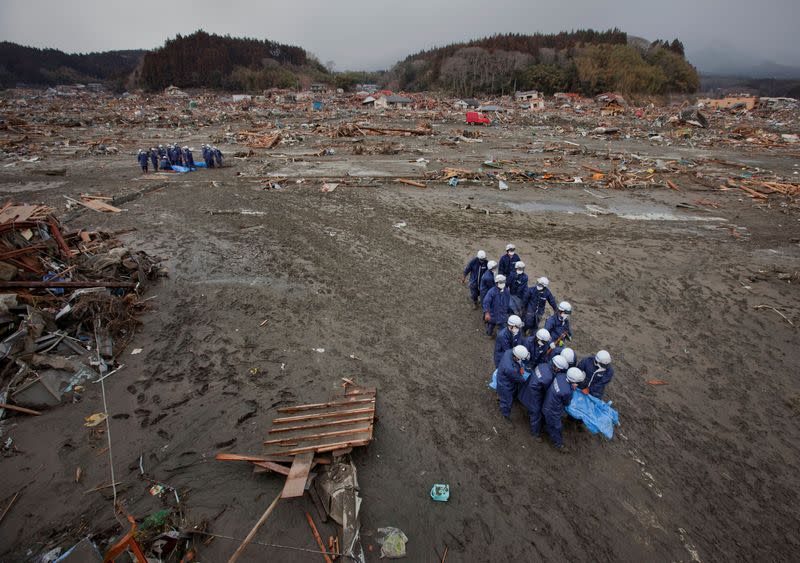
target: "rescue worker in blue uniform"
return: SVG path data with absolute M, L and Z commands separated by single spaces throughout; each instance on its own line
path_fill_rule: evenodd
M 585 373 L 578 368 L 569 368 L 566 373 L 562 372 L 555 375 L 542 404 L 542 415 L 544 419 L 546 430 L 557 450 L 563 454 L 567 452 L 563 442 L 562 430 L 563 424 L 562 418 L 566 408 L 570 404 L 574 390 L 585 378 Z M 562 362 L 567 362 L 560 356 L 555 357 L 553 363 L 560 357 Z
M 494 364 L 496 369 L 506 350 L 512 349 L 516 346 L 521 344 L 522 336 L 521 332 L 522 326 L 522 321 L 517 315 L 511 315 L 508 319 L 506 326 L 499 331 L 496 338 L 494 354 Z
M 509 315 L 510 293 L 506 285 L 506 277 L 498 274 L 495 279 L 495 287 L 488 291 L 483 301 L 484 320 L 486 323 L 486 332 L 488 336 L 492 337 L 497 326 L 501 328 L 506 324 Z
M 154 147 L 150 149 L 150 158 L 152 165 L 153 170 L 156 171 L 158 170 L 159 157 L 157 149 Z
M 524 273 L 525 265 L 524 261 L 518 261 L 507 278 L 511 295 L 512 309 L 515 313 L 521 316 L 523 312 L 522 304 L 528 287 L 528 275 Z
M 186 166 L 192 168 L 195 166 L 193 155 L 191 151 L 188 146 L 184 146 L 182 150 L 183 156 L 183 160 Z
M 137 159 L 143 173 L 148 173 L 148 159 L 149 161 L 148 154 L 144 151 L 140 149 L 137 154 Z
M 547 355 L 551 338 L 550 332 L 543 328 L 537 331 L 535 335 L 523 339 L 522 343 L 530 352 L 529 366 L 534 369 L 538 364 L 547 362 Z
M 606 386 L 610 383 L 614 375 L 614 370 L 611 364 L 611 355 L 605 350 L 600 350 L 593 356 L 585 358 L 579 362 L 578 367 L 586 373 L 586 378 L 579 386 L 583 393 L 591 395 L 602 400 Z
M 498 273 L 508 277 L 510 274 L 514 264 L 520 260 L 520 258 L 516 253 L 514 244 L 511 243 L 506 245 L 506 252 L 498 259 Z
M 487 263 L 485 251 L 479 250 L 474 258 L 471 259 L 464 269 L 463 273 L 462 284 L 469 280 L 470 297 L 476 309 L 479 304 L 478 300 L 480 295 L 480 282 L 484 274 L 487 270 Z
M 569 302 L 563 301 L 558 304 L 557 311 L 546 320 L 544 326 L 550 333 L 553 339 L 552 343 L 553 347 L 563 345 L 563 340 L 572 338 L 572 331 L 569 320 L 572 312 L 572 307 Z
M 172 169 L 167 155 L 165 155 L 160 158 L 160 169 L 163 170 L 171 171 Z
M 217 147 L 213 147 L 212 149 L 213 153 L 213 158 L 215 162 L 216 166 L 220 168 L 223 167 L 223 157 L 222 153 Z
M 550 358 L 556 355 L 560 355 L 566 359 L 570 367 L 577 367 L 577 359 L 573 349 L 568 347 L 561 346 L 557 346 L 551 351 Z
M 501 360 L 497 369 L 497 390 L 499 401 L 501 414 L 509 423 L 511 410 L 518 385 L 525 383 L 525 370 L 523 362 L 528 359 L 528 350 L 523 346 L 519 345 L 514 348 L 505 352 Z
M 487 264 L 487 269 L 480 279 L 479 286 L 480 296 L 479 294 L 480 303 L 482 303 L 489 290 L 495 286 L 495 277 L 497 273 L 497 262 L 490 260 Z
M 544 314 L 546 305 L 548 302 L 555 313 L 557 306 L 555 297 L 549 288 L 549 279 L 546 277 L 541 277 L 537 279 L 536 285 L 528 288 L 525 293 L 522 304 L 523 310 L 523 315 L 521 315 L 525 323 L 525 330 L 527 334 L 531 334 L 537 330 L 542 317 Z
M 530 429 L 534 437 L 540 438 L 542 423 L 542 404 L 555 376 L 566 371 L 568 367 L 564 358 L 556 355 L 550 362 L 543 362 L 536 366 L 525 384 L 520 386 L 517 398 L 527 410 L 530 418 Z

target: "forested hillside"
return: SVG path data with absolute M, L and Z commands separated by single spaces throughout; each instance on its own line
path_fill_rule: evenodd
M 182 87 L 202 87 L 241 90 L 257 90 L 273 87 L 292 87 L 297 85 L 301 75 L 315 80 L 332 79 L 323 65 L 300 47 L 282 44 L 271 41 L 215 35 L 199 31 L 189 36 L 179 36 L 167 41 L 162 48 L 146 53 L 138 79 L 141 86 L 150 90 L 159 90 L 171 85 Z
M 138 64 L 144 52 L 139 50 L 113 51 L 84 54 L 68 54 L 56 49 L 41 49 L 24 46 L 9 42 L 0 42 L 0 88 L 14 87 L 18 82 L 34 85 L 50 85 L 93 82 L 122 82 Z
M 615 29 L 602 32 L 585 30 L 546 35 L 503 34 L 425 51 L 410 56 L 396 65 L 392 72 L 394 84 L 404 90 L 442 89 L 459 96 L 507 93 L 514 90 L 537 89 L 549 94 L 559 91 L 576 91 L 589 95 L 611 90 L 627 93 L 660 94 L 671 92 L 695 92 L 700 84 L 697 72 L 685 59 L 683 45 L 679 40 L 648 42 L 630 41 L 626 33 Z

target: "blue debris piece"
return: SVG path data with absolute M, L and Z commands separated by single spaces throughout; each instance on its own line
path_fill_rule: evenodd
M 497 388 L 497 369 L 495 369 L 491 376 L 491 380 L 487 386 L 495 391 Z M 531 375 L 528 370 L 523 373 L 523 378 L 526 382 Z
M 574 392 L 572 398 L 571 403 L 566 409 L 567 413 L 574 418 L 582 420 L 587 429 L 593 434 L 602 433 L 607 439 L 612 439 L 613 435 L 614 426 L 619 426 L 619 415 L 617 411 L 611 407 L 611 402 L 607 403 L 591 395 L 585 394 L 581 392 Z

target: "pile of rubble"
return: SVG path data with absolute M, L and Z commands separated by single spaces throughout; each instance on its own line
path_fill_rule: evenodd
M 0 211 L 0 390 L 0 419 L 7 410 L 35 414 L 37 409 L 52 407 L 72 398 L 87 380 L 95 381 L 114 367 L 117 359 L 133 335 L 138 323 L 137 315 L 146 305 L 137 296 L 145 284 L 163 273 L 158 260 L 143 252 L 127 249 L 112 233 L 81 231 L 65 232 L 50 208 L 36 205 L 12 205 L 8 202 Z

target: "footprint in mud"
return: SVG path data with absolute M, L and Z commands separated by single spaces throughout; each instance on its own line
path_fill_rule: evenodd
M 469 472 L 474 474 L 479 472 L 479 468 L 480 468 L 477 462 L 476 462 L 471 459 L 467 459 L 463 461 L 464 466 L 469 470 Z
M 124 420 L 130 418 L 130 414 L 126 413 L 121 413 L 113 415 L 112 415 L 111 419 L 120 420 Z
M 485 544 L 491 544 L 493 541 L 493 534 L 491 529 L 485 521 L 481 520 L 479 522 L 483 536 Z
M 148 409 L 139 408 L 134 411 L 136 415 L 144 417 L 149 417 L 150 413 L 152 412 Z
M 167 432 L 165 430 L 161 429 L 162 430 L 158 430 L 157 434 L 162 438 L 166 440 L 167 440 L 171 439 L 171 435 Z
M 137 389 L 133 384 L 126 386 L 126 389 L 130 394 L 135 395 L 137 394 Z
M 482 475 L 480 479 L 481 488 L 491 494 L 495 494 L 497 489 L 490 479 L 486 475 Z
M 137 397 L 137 403 L 142 404 L 146 402 L 147 401 L 147 397 L 144 393 L 140 393 Z

